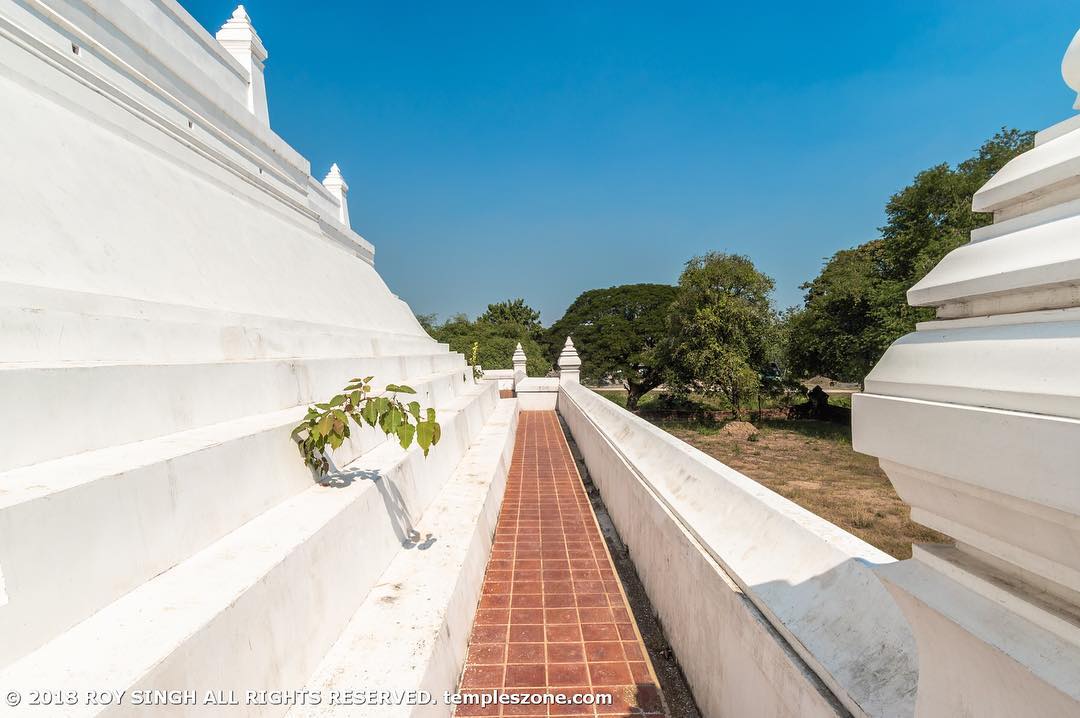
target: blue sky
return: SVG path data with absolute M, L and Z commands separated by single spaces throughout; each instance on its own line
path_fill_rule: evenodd
M 886 199 L 922 169 L 941 161 L 959 162 L 1002 125 L 1038 130 L 1071 115 L 1073 96 L 1060 78 L 1060 58 L 1080 23 L 1080 7 L 1073 2 L 958 1 L 709 3 L 641 2 L 442 3 L 300 2 L 253 0 L 245 4 L 270 54 L 267 75 L 271 124 L 282 137 L 310 159 L 319 179 L 335 160 L 349 183 L 352 226 L 376 245 L 376 265 L 389 285 L 419 313 L 480 313 L 488 302 L 521 295 L 552 323 L 583 290 L 631 282 L 674 282 L 687 258 L 713 249 L 746 254 L 776 280 L 779 308 L 801 301 L 800 284 L 816 275 L 825 257 L 876 236 Z M 216 0 L 180 0 L 213 33 L 229 15 L 233 4 Z

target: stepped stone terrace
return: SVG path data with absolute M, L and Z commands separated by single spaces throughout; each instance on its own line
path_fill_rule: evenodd
M 270 128 L 274 103 L 264 81 L 271 55 L 241 6 L 212 37 L 175 0 L 0 0 L 0 410 L 4 425 L 0 474 L 0 711 L 61 716 L 171 714 L 430 716 L 473 715 L 934 716 L 1080 716 L 1080 374 L 1080 115 L 1040 132 L 1033 149 L 1009 163 L 975 195 L 974 209 L 995 216 L 908 292 L 911 305 L 935 308 L 938 316 L 892 346 L 854 398 L 854 448 L 877 457 L 916 521 L 956 539 L 953 546 L 917 546 L 911 559 L 899 562 L 581 386 L 578 352 L 568 338 L 556 377 L 526 377 L 521 354 L 512 371 L 476 379 L 463 357 L 431 339 L 376 271 L 375 247 L 361 236 L 364 212 L 348 205 L 348 183 L 336 164 L 318 181 L 309 163 Z M 443 436 L 427 456 L 370 428 L 357 430 L 332 454 L 331 480 L 317 480 L 298 458 L 290 432 L 308 410 L 358 374 L 375 376 L 374 393 L 405 382 L 437 413 Z M 607 542 L 617 535 L 650 606 L 633 605 Z M 660 659 L 677 662 L 692 700 L 674 702 L 657 670 Z M 665 657 L 647 649 L 640 627 L 655 618 L 670 649 Z M 1066 83 L 1080 89 L 1080 39 L 1062 61 Z M 305 310 L 312 285 L 334 293 L 316 318 Z M 596 513 L 586 487 L 594 487 L 603 510 Z

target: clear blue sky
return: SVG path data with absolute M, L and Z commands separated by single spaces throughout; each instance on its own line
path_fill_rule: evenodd
M 675 282 L 684 260 L 709 250 L 745 253 L 776 280 L 778 307 L 801 300 L 800 284 L 816 275 L 825 257 L 876 236 L 886 199 L 924 167 L 961 160 L 1003 124 L 1037 130 L 1071 115 L 1073 97 L 1060 79 L 1060 59 L 1080 20 L 1076 2 L 967 1 L 706 3 L 644 2 L 437 3 L 249 1 L 246 6 L 270 54 L 267 75 L 271 124 L 282 137 L 310 159 L 317 178 L 336 160 L 349 183 L 353 227 L 376 245 L 376 265 L 389 284 L 418 313 L 479 313 L 488 302 L 521 295 L 552 323 L 583 290 L 631 282 Z M 213 33 L 234 7 L 226 0 L 180 0 Z

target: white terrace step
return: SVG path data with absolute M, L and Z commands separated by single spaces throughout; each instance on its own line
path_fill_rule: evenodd
M 434 697 L 455 689 L 464 663 L 469 632 L 474 617 L 513 452 L 518 413 L 517 399 L 504 399 L 451 478 L 416 526 L 417 533 L 431 542 L 427 549 L 401 552 L 388 567 L 308 683 L 306 690 L 320 693 L 320 705 L 295 706 L 288 714 L 289 718 L 309 718 L 340 714 L 351 709 L 333 703 L 332 696 L 365 689 L 391 691 L 400 695 L 412 691 L 427 691 Z M 417 707 L 406 705 L 366 706 L 352 709 L 366 716 L 403 716 L 429 711 L 434 715 L 449 715 L 450 706 Z
M 0 426 L 4 426 L 4 451 L 0 453 L 0 471 L 102 448 L 148 439 L 255 414 L 267 413 L 326 398 L 341 390 L 350 378 L 360 375 L 374 375 L 376 388 L 432 373 L 458 371 L 463 384 L 471 379 L 460 354 L 437 353 L 405 356 L 352 357 L 201 363 L 56 365 L 0 365 Z
M 131 691 L 186 687 L 208 690 L 279 690 L 287 686 L 302 686 L 377 580 L 412 535 L 412 528 L 453 472 L 481 427 L 471 430 L 464 411 L 442 414 L 443 438 L 426 459 L 416 445 L 406 452 L 393 442 L 385 442 L 346 468 L 339 486 L 316 485 L 265 512 L 192 557 L 147 582 L 0 673 L 0 684 L 9 690 L 29 690 L 36 686 L 60 686 L 75 691 L 111 689 Z M 129 701 L 120 707 L 104 708 L 83 703 L 50 712 L 62 716 L 133 715 L 156 709 L 135 707 Z M 229 715 L 267 715 L 274 707 L 242 705 L 224 709 Z M 485 386 L 480 395 L 495 401 L 494 386 Z M 176 707 L 174 713 L 193 713 L 197 707 Z
M 122 316 L 102 316 L 23 307 L 0 306 L 0 354 L 7 362 L 82 361 L 234 361 L 273 358 L 421 354 L 447 348 L 428 337 L 352 331 L 319 326 L 292 328 L 253 326 L 235 323 L 213 324 Z
M 312 485 L 312 476 L 303 463 L 289 432 L 306 412 L 306 405 L 226 422 L 150 440 L 76 455 L 0 474 L 0 574 L 5 577 L 7 601 L 0 604 L 0 668 L 11 662 L 145 581 L 181 561 L 262 512 Z M 424 404 L 436 407 L 440 420 L 444 412 L 462 412 L 470 432 L 478 429 L 493 408 L 493 395 L 473 383 L 462 384 L 456 371 L 411 380 Z M 344 465 L 387 439 L 379 430 L 359 430 L 334 456 Z
M 408 334 L 234 312 L 0 281 L 0 355 L 6 362 L 103 360 L 154 361 L 216 361 L 269 358 L 422 354 L 447 349 L 416 329 Z

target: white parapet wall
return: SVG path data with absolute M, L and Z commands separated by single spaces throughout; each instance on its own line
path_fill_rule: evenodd
M 919 650 L 918 716 L 1080 716 L 1080 370 L 1080 118 L 1074 117 L 1036 135 L 1035 147 L 1009 162 L 974 195 L 973 210 L 994 213 L 994 224 L 972 231 L 971 241 L 950 253 L 907 293 L 911 305 L 935 308 L 938 315 L 892 345 L 866 379 L 866 392 L 853 398 L 853 444 L 858 451 L 877 456 L 901 498 L 912 506 L 912 519 L 955 538 L 955 546 L 917 546 L 910 560 L 877 569 L 913 627 Z M 1064 76 L 1080 89 L 1080 33 L 1063 61 Z
M 561 386 L 557 406 L 566 422 L 632 560 L 703 713 L 710 718 L 733 715 L 824 716 L 829 715 L 908 716 L 913 712 L 917 672 L 914 640 L 905 619 L 872 570 L 897 563 L 892 558 L 573 381 Z

